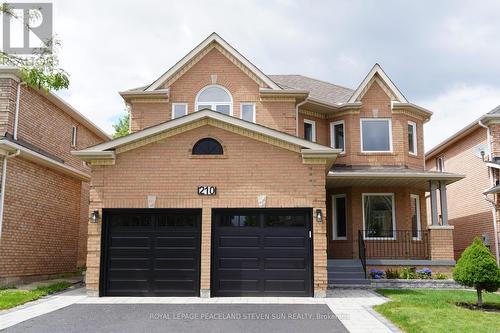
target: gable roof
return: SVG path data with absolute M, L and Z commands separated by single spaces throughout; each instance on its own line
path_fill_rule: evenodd
M 233 56 L 267 85 L 271 89 L 281 90 L 281 88 L 253 64 L 216 33 L 214 32 L 192 50 L 178 62 L 152 83 L 143 90 L 146 91 L 152 91 L 161 87 L 167 80 L 181 69 L 206 48 L 215 43 L 219 45 Z
M 391 80 L 378 63 L 376 63 L 359 86 L 354 92 L 348 101 L 348 103 L 353 103 L 357 101 L 361 98 L 365 91 L 369 86 L 372 82 L 372 79 L 374 79 L 378 76 L 396 98 L 398 102 L 404 103 L 408 103 L 407 99 L 404 96 Z
M 283 89 L 287 90 L 292 89 L 300 89 L 309 91 L 309 97 L 334 105 L 338 105 L 346 103 L 353 94 L 354 90 L 327 82 L 301 75 L 269 75 L 269 77 Z
M 206 119 L 210 119 L 253 132 L 259 135 L 281 141 L 302 148 L 302 153 L 307 155 L 316 157 L 325 156 L 336 156 L 340 150 L 325 146 L 257 124 L 249 122 L 208 109 L 205 109 L 171 120 L 165 122 L 108 142 L 102 143 L 92 147 L 77 151 L 72 151 L 72 154 L 79 157 L 84 160 L 103 159 L 111 159 L 115 156 L 114 151 L 115 149 L 141 141 L 155 136 L 163 132 L 169 131 Z

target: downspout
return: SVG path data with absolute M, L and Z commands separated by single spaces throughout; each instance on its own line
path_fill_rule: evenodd
M 14 121 L 13 136 L 14 140 L 17 140 L 17 136 L 19 119 L 20 100 L 21 90 L 21 85 L 24 83 L 20 82 L 19 82 L 17 86 L 16 98 L 15 115 Z
M 491 199 L 485 194 L 483 194 L 485 200 L 489 202 L 492 206 L 493 228 L 494 234 L 495 248 L 495 252 L 497 264 L 500 264 L 499 238 L 497 222 L 497 207 L 495 201 Z M 487 141 L 489 153 L 488 160 L 491 161 L 493 160 L 493 154 L 491 144 L 491 132 L 490 128 L 483 123 L 480 119 L 477 124 L 487 130 Z M 495 184 L 493 172 L 489 166 L 488 168 L 488 173 L 490 181 L 492 188 Z
M 8 154 L 4 155 L 2 172 L 1 185 L 0 206 L 0 243 L 1 241 L 2 230 L 4 207 L 5 190 L 7 175 L 7 160 L 14 157 L 18 156 L 20 154 L 20 150 L 17 150 L 16 152 L 10 155 Z
M 303 105 L 307 102 L 307 99 L 301 102 L 296 105 L 296 135 L 298 138 L 299 134 L 299 107 Z

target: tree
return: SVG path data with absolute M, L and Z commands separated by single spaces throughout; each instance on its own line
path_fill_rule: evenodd
M 113 136 L 112 134 L 113 139 L 114 139 L 125 136 L 129 134 L 129 115 L 128 113 L 123 115 L 119 118 L 117 123 L 113 125 L 114 131 Z
M 495 259 L 487 247 L 482 242 L 479 238 L 476 238 L 472 244 L 464 251 L 460 259 L 459 259 L 453 272 L 453 277 L 456 282 L 462 285 L 475 288 L 477 292 L 478 306 L 482 308 L 482 291 L 493 292 L 497 291 L 500 286 L 500 269 L 497 264 Z
M 59 67 L 59 61 L 57 55 L 57 49 L 61 44 L 54 36 L 51 40 L 47 41 L 45 46 L 40 48 L 36 53 L 26 56 L 13 55 L 0 51 L 0 64 L 5 65 L 19 67 L 21 80 L 31 87 L 37 89 L 45 90 L 44 91 L 65 89 L 69 87 L 69 74 L 63 69 Z M 12 18 L 17 18 L 9 5 L 4 3 L 0 5 L 0 13 L 8 16 Z M 37 15 L 35 10 L 33 15 Z M 29 25 L 27 28 L 30 29 Z

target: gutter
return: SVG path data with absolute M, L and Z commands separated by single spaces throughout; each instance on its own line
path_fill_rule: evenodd
M 18 156 L 21 153 L 20 150 L 16 150 L 14 153 L 9 155 L 8 153 L 4 154 L 1 182 L 0 208 L 0 243 L 1 241 L 2 230 L 3 220 L 5 191 L 7 176 L 7 163 L 8 159 Z
M 494 235 L 495 247 L 495 253 L 496 257 L 497 265 L 500 265 L 500 261 L 499 238 L 497 222 L 497 209 L 496 202 L 492 199 L 489 198 L 487 194 L 483 194 L 485 200 L 491 204 L 492 215 Z M 478 121 L 478 125 L 486 129 L 487 131 L 487 140 L 489 153 L 488 160 L 491 162 L 493 159 L 493 155 L 491 143 L 491 131 L 490 127 L 484 124 L 481 119 Z M 493 188 L 495 185 L 494 174 L 492 169 L 488 166 L 488 173 L 490 182 Z

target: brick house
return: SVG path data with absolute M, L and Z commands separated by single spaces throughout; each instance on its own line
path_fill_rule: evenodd
M 75 149 L 80 149 L 109 140 L 108 136 L 82 115 L 54 94 L 35 90 L 21 83 L 18 69 L 3 66 L 0 70 L 0 155 L 1 185 L 0 208 L 0 286 L 50 275 L 74 271 L 79 267 L 85 266 L 87 233 L 90 168 L 69 152 Z
M 499 174 L 500 164 L 500 105 L 465 127 L 430 150 L 426 154 L 426 168 L 430 170 L 452 172 L 466 175 L 465 179 L 449 186 L 448 194 L 449 212 L 448 217 L 449 223 L 455 227 L 454 238 L 454 249 L 455 259 L 459 258 L 466 247 L 470 245 L 475 237 L 481 237 L 499 262 L 499 231 L 498 216 L 499 212 L 498 201 L 499 186 L 500 180 Z
M 120 93 L 130 109 L 130 135 L 73 153 L 92 167 L 89 234 L 87 268 L 87 290 L 92 295 L 196 295 L 204 296 L 265 295 L 324 296 L 328 285 L 366 283 L 365 272 L 369 266 L 388 267 L 402 265 L 433 266 L 438 270 L 448 270 L 453 264 L 453 227 L 437 220 L 437 205 L 433 205 L 432 224 L 428 226 L 424 194 L 430 190 L 435 204 L 438 200 L 437 187 L 441 188 L 443 208 L 446 212 L 445 186 L 460 179 L 461 175 L 424 171 L 423 123 L 429 120 L 431 112 L 408 102 L 377 64 L 355 90 L 298 75 L 266 75 L 214 32 L 152 84 Z

